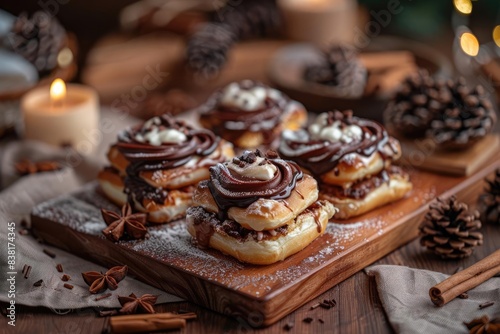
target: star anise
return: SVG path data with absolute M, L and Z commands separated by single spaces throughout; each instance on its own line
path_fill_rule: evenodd
M 474 319 L 468 323 L 464 322 L 464 324 L 469 330 L 469 334 L 496 334 L 500 333 L 500 318 L 491 319 L 491 321 L 487 315 L 482 316 L 482 317 Z
M 86 284 L 89 285 L 89 293 L 96 294 L 103 291 L 107 289 L 114 290 L 118 288 L 118 283 L 125 278 L 129 267 L 125 266 L 117 266 L 113 267 L 103 274 L 99 272 L 93 271 L 81 273 Z
M 124 296 L 119 296 L 118 299 L 122 307 L 119 312 L 123 314 L 148 313 L 156 313 L 153 306 L 156 302 L 158 297 L 154 295 L 149 294 L 145 294 L 140 297 L 136 297 L 136 295 L 132 293 L 128 297 Z
M 113 241 L 117 241 L 121 239 L 125 232 L 131 237 L 135 239 L 142 239 L 146 236 L 147 232 L 145 225 L 147 217 L 147 214 L 139 213 L 132 214 L 131 206 L 127 203 L 121 208 L 121 215 L 115 212 L 101 209 L 102 216 L 108 227 L 102 231 L 107 238 Z
M 55 171 L 62 169 L 62 166 L 58 162 L 54 161 L 45 161 L 35 162 L 25 159 L 18 162 L 16 162 L 14 166 L 18 174 L 22 176 L 32 174 L 44 172 Z

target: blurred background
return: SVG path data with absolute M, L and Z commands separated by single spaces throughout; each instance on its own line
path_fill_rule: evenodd
M 10 133 L 18 117 L 16 104 L 24 92 L 35 85 L 46 84 L 58 76 L 69 82 L 79 82 L 97 89 L 101 103 L 142 118 L 167 112 L 176 114 L 201 104 L 216 89 L 234 80 L 254 79 L 276 86 L 314 111 L 350 108 L 365 116 L 381 119 L 385 104 L 404 77 L 422 67 L 434 75 L 448 77 L 465 76 L 472 85 L 481 84 L 494 95 L 500 81 L 500 3 L 494 0 L 448 0 L 444 1 L 372 0 L 135 0 L 38 0 L 40 1 L 5 2 L 1 5 L 0 26 L 3 49 L 21 55 L 36 67 L 36 75 L 30 75 L 33 71 L 25 68 L 12 75 L 9 57 L 3 52 L 0 62 L 0 134 Z M 343 95 L 307 82 L 302 74 L 305 67 L 315 63 L 333 44 L 351 45 L 360 52 L 361 60 L 373 75 L 361 97 Z M 33 14 L 43 10 L 49 16 L 48 27 L 35 29 L 37 18 Z

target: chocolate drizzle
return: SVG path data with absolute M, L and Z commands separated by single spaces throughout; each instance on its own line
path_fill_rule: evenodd
M 230 207 L 247 207 L 260 198 L 275 199 L 279 199 L 288 198 L 295 187 L 296 182 L 303 177 L 302 172 L 295 162 L 286 161 L 280 158 L 276 153 L 271 151 L 267 155 L 266 162 L 273 164 L 277 168 L 273 176 L 268 180 L 261 180 L 243 176 L 232 170 L 225 164 L 220 163 L 210 168 L 210 181 L 208 181 L 208 187 L 219 209 L 220 218 L 222 219 Z M 257 150 L 255 153 L 250 151 L 246 151 L 236 160 L 248 163 L 254 162 L 257 157 L 262 157 L 262 154 Z
M 161 130 L 166 129 L 175 129 L 185 134 L 186 140 L 178 143 L 163 143 L 157 146 L 142 142 L 136 140 L 137 135 L 143 135 L 147 132 L 153 130 L 146 127 L 142 124 L 138 126 L 121 132 L 118 137 L 118 141 L 115 145 L 125 158 L 130 162 L 126 170 L 127 176 L 125 179 L 125 191 L 130 195 L 132 192 L 140 203 L 144 198 L 148 198 L 158 203 L 163 203 L 167 195 L 167 191 L 161 188 L 156 188 L 146 183 L 139 175 L 142 171 L 151 171 L 175 168 L 186 164 L 194 155 L 203 156 L 207 156 L 214 152 L 218 145 L 220 138 L 216 137 L 211 131 L 203 129 L 195 129 L 184 122 L 176 119 L 169 115 L 163 115 L 157 118 L 160 122 L 152 125 Z
M 346 188 L 340 186 L 330 185 L 325 183 L 320 185 L 321 190 L 328 194 L 337 198 L 363 199 L 374 190 L 385 184 L 389 185 L 391 175 L 400 175 L 406 177 L 408 175 L 398 166 L 391 166 L 388 168 L 383 170 L 378 174 L 359 180 Z
M 263 144 L 271 144 L 277 135 L 275 129 L 280 123 L 281 117 L 289 101 L 282 93 L 279 98 L 267 96 L 264 102 L 264 106 L 255 110 L 247 111 L 234 107 L 224 106 L 221 102 L 222 90 L 214 94 L 201 111 L 200 120 L 202 124 L 213 129 L 213 131 L 229 141 L 234 142 L 247 131 L 263 134 Z M 267 87 L 260 83 L 247 80 L 238 83 L 242 89 L 250 89 L 256 86 Z
M 335 169 L 341 160 L 347 155 L 353 153 L 368 157 L 377 152 L 381 155 L 383 159 L 388 159 L 398 154 L 398 150 L 393 140 L 382 125 L 372 120 L 358 118 L 352 116 L 352 111 L 339 112 L 339 111 L 328 112 L 328 121 L 332 123 L 339 120 L 343 126 L 355 125 L 361 128 L 363 134 L 361 140 L 354 140 L 348 144 L 340 141 L 334 142 L 327 140 L 313 140 L 305 130 L 302 130 L 289 134 L 283 136 L 280 147 L 280 153 L 284 158 L 292 160 L 296 162 L 301 166 L 307 169 L 316 176 L 318 176 Z
M 277 237 L 287 235 L 289 231 L 289 225 L 281 226 L 272 230 L 256 231 L 244 228 L 238 223 L 232 220 L 226 219 L 220 221 L 216 214 L 206 211 L 201 207 L 190 207 L 187 212 L 188 219 L 192 219 L 192 224 L 195 230 L 195 235 L 194 242 L 201 248 L 208 248 L 210 244 L 210 240 L 215 232 L 222 233 L 241 242 L 242 242 L 250 238 L 256 241 L 271 240 Z
M 322 225 L 321 223 L 319 211 L 317 209 L 322 206 L 319 202 L 315 202 L 304 211 L 310 213 L 313 217 L 315 221 L 317 228 L 318 233 L 321 233 L 322 229 Z

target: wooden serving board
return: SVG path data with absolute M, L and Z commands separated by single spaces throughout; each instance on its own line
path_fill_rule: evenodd
M 468 149 L 463 151 L 448 151 L 438 150 L 432 140 L 424 139 L 411 140 L 405 139 L 399 139 L 401 143 L 403 155 L 401 161 L 405 164 L 409 164 L 419 168 L 440 173 L 462 176 L 469 175 L 480 169 L 486 162 L 491 160 L 500 150 L 500 137 L 495 134 L 487 136 Z
M 260 266 L 243 264 L 214 250 L 201 250 L 193 246 L 184 219 L 167 225 L 149 227 L 149 238 L 141 241 L 124 241 L 113 243 L 103 237 L 101 231 L 105 226 L 100 214 L 100 208 L 117 209 L 101 195 L 95 183 L 87 185 L 79 192 L 46 202 L 35 207 L 32 213 L 32 223 L 38 235 L 49 243 L 106 266 L 125 264 L 129 266 L 130 274 L 151 285 L 221 313 L 226 314 L 254 327 L 270 325 L 299 307 L 385 255 L 413 239 L 417 236 L 419 224 L 427 209 L 427 204 L 437 196 L 448 196 L 455 194 L 459 199 L 472 204 L 484 187 L 483 178 L 492 174 L 495 168 L 500 167 L 500 154 L 487 165 L 470 177 L 455 177 L 438 175 L 418 170 L 410 170 L 414 188 L 407 198 L 373 211 L 358 218 L 342 222 L 330 222 L 324 235 L 316 240 L 302 251 L 279 263 L 267 266 Z

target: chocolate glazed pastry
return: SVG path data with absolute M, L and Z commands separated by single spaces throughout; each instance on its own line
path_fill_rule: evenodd
M 356 153 L 366 157 L 370 156 L 376 152 L 379 152 L 383 159 L 389 159 L 395 156 L 399 155 L 399 149 L 394 140 L 380 124 L 371 120 L 358 118 L 353 116 L 351 111 L 347 111 L 343 113 L 339 111 L 328 112 L 327 124 L 331 125 L 335 122 L 340 122 L 340 130 L 348 126 L 354 125 L 361 128 L 362 134 L 360 140 L 354 140 L 348 143 L 341 141 L 334 142 L 322 139 L 311 139 L 305 132 L 285 133 L 282 139 L 280 150 L 280 154 L 287 159 L 295 161 L 301 166 L 307 169 L 316 176 L 323 174 L 335 168 L 345 156 L 352 153 Z
M 294 162 L 288 162 L 278 158 L 279 157 L 273 153 L 267 155 L 274 158 L 264 161 L 275 166 L 277 170 L 271 178 L 267 180 L 262 180 L 243 176 L 228 168 L 227 165 L 221 164 L 216 165 L 210 168 L 211 177 L 208 186 L 213 197 L 219 208 L 219 212 L 221 220 L 229 207 L 246 207 L 260 198 L 280 199 L 289 197 L 291 192 L 295 187 L 296 181 L 302 179 L 303 175 L 299 167 Z M 233 158 L 233 162 L 240 165 L 242 168 L 247 164 L 251 164 L 255 162 L 258 157 L 263 158 L 262 154 L 257 149 L 256 153 L 249 151 L 244 152 L 240 158 Z
M 130 202 L 132 193 L 140 203 L 144 198 L 148 198 L 158 203 L 163 203 L 168 192 L 160 188 L 154 188 L 139 177 L 139 173 L 143 171 L 150 171 L 174 168 L 181 166 L 188 162 L 193 155 L 208 156 L 216 149 L 220 139 L 208 130 L 200 130 L 194 129 L 182 121 L 175 119 L 167 114 L 153 119 L 153 123 L 143 125 L 121 132 L 118 138 L 117 148 L 130 163 L 127 168 L 127 176 L 125 179 L 125 190 L 129 196 Z M 156 127 L 160 130 L 171 129 L 181 132 L 185 137 L 185 141 L 168 143 L 158 142 L 145 142 L 144 137 L 150 131 L 152 127 Z
M 218 135 L 240 147 L 251 148 L 263 145 L 272 145 L 277 138 L 282 128 L 298 128 L 305 122 L 307 117 L 304 107 L 298 103 L 290 100 L 280 92 L 255 81 L 245 80 L 237 83 L 233 83 L 213 94 L 207 103 L 200 108 L 200 122 L 204 127 L 212 129 Z
M 313 177 L 302 173 L 297 164 L 281 159 L 275 151 L 268 151 L 265 156 L 257 149 L 255 152 L 246 151 L 238 157 L 210 168 L 210 179 L 199 183 L 193 195 L 193 206 L 188 209 L 187 214 L 188 231 L 194 237 L 194 241 L 202 248 L 212 247 L 232 256 L 241 261 L 256 264 L 269 264 L 279 261 L 301 250 L 325 231 L 327 222 L 337 210 L 330 202 L 317 200 L 318 194 L 317 184 Z
M 335 111 L 319 115 L 313 124 L 309 128 L 294 132 L 285 132 L 282 136 L 280 152 L 283 156 L 296 162 L 318 180 L 320 191 L 319 198 L 332 202 L 339 210 L 335 218 L 343 219 L 356 216 L 388 203 L 402 198 L 413 187 L 409 181 L 409 175 L 401 169 L 390 164 L 401 156 L 400 145 L 397 140 L 389 136 L 383 126 L 371 120 L 354 117 L 351 111 L 343 112 Z

